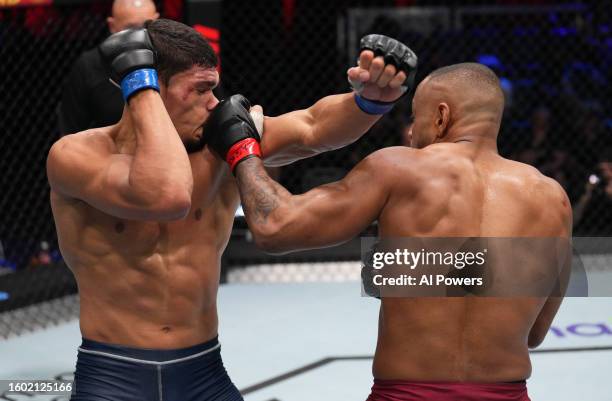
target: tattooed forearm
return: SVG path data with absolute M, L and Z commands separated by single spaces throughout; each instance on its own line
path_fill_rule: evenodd
M 268 218 L 281 204 L 282 199 L 290 194 L 285 189 L 269 177 L 264 168 L 262 161 L 258 158 L 252 158 L 242 162 L 237 166 L 236 173 L 241 197 L 247 220 L 251 220 L 255 223 L 260 224 L 264 224 L 268 222 Z

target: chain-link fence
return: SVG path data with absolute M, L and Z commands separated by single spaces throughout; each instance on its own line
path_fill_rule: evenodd
M 0 10 L 0 119 L 0 192 L 0 208 L 2 215 L 0 223 L 0 240 L 3 245 L 5 264 L 22 268 L 28 265 L 48 262 L 50 258 L 57 258 L 55 234 L 49 203 L 48 188 L 45 170 L 46 156 L 53 142 L 59 137 L 55 110 L 61 97 L 63 81 L 76 57 L 83 51 L 96 45 L 106 34 L 105 15 L 109 4 L 99 4 L 63 7 L 32 7 Z
M 612 75 L 612 21 L 610 8 L 603 2 L 559 4 L 539 0 L 538 5 L 507 5 L 508 1 L 489 2 L 476 7 L 419 1 L 225 0 L 223 6 L 221 33 L 222 80 L 225 92 L 242 92 L 254 103 L 262 104 L 267 115 L 276 115 L 310 105 L 323 96 L 348 90 L 345 71 L 355 60 L 359 38 L 366 33 L 382 33 L 401 39 L 417 52 L 420 63 L 418 80 L 437 67 L 460 61 L 478 61 L 492 67 L 501 78 L 508 103 L 499 143 L 502 155 L 533 165 L 565 186 L 575 208 L 575 235 L 611 235 L 612 229 L 612 102 L 608 88 Z M 48 187 L 45 174 L 45 158 L 51 144 L 58 138 L 56 111 L 64 79 L 77 56 L 98 43 L 108 34 L 105 19 L 110 7 L 108 0 L 83 4 L 0 9 L 0 193 L 0 236 L 3 264 L 19 271 L 29 265 L 46 264 L 60 258 L 48 200 Z M 404 144 L 410 112 L 407 98 L 363 138 L 347 148 L 296 163 L 281 169 L 280 181 L 296 194 L 325 182 L 341 178 L 363 157 L 381 147 Z
M 574 207 L 575 235 L 610 235 L 612 227 L 612 170 L 609 162 L 612 158 L 612 104 L 605 90 L 611 78 L 612 45 L 610 32 L 611 12 L 600 3 L 571 4 L 505 5 L 490 1 L 476 7 L 448 6 L 440 2 L 423 2 L 410 7 L 396 7 L 396 2 L 298 2 L 289 14 L 282 4 L 226 2 L 224 28 L 244 17 L 241 30 L 223 29 L 223 80 L 231 90 L 244 92 L 254 102 L 263 104 L 267 114 L 275 115 L 309 105 L 326 94 L 347 90 L 345 69 L 356 60 L 360 36 L 370 33 L 381 33 L 401 39 L 417 52 L 420 64 L 417 82 L 437 67 L 464 61 L 478 61 L 491 67 L 501 78 L 507 105 L 499 141 L 500 154 L 531 165 L 560 182 L 568 193 Z M 360 140 L 347 148 L 293 164 L 282 169 L 279 180 L 294 193 L 300 193 L 320 184 L 341 178 L 362 158 L 381 147 L 406 144 L 411 104 L 407 98 Z M 228 280 L 272 280 L 300 280 L 304 272 L 285 268 L 282 272 L 264 265 L 261 269 L 251 268 L 242 273 L 230 273 Z M 226 256 L 239 266 L 249 265 L 243 246 L 235 257 L 231 243 Z M 306 261 L 303 256 L 285 259 L 290 264 Z M 342 256 L 329 254 L 326 260 L 343 260 Z M 311 255 L 312 260 L 321 260 L 321 254 Z M 354 254 L 348 246 L 344 256 Z
M 576 208 L 575 233 L 579 235 L 609 235 L 612 231 L 612 169 L 608 162 L 612 159 L 612 105 L 608 91 L 612 59 L 611 12 L 603 3 L 582 4 L 523 6 L 501 6 L 494 3 L 474 7 L 456 6 L 434 6 L 392 7 L 379 8 L 380 2 L 296 2 L 291 16 L 284 15 L 279 1 L 275 6 L 255 1 L 248 4 L 240 2 L 226 2 L 223 37 L 224 61 L 224 77 L 226 84 L 242 91 L 273 115 L 309 105 L 324 95 L 347 89 L 345 70 L 356 59 L 359 38 L 366 33 L 382 33 L 399 38 L 413 48 L 420 57 L 419 79 L 438 67 L 462 61 L 477 61 L 492 67 L 501 78 L 507 101 L 507 106 L 499 142 L 500 152 L 505 156 L 534 166 L 563 185 Z M 410 113 L 408 99 L 372 129 L 371 133 L 355 144 L 342 150 L 297 163 L 282 170 L 281 181 L 294 192 L 301 192 L 321 183 L 342 177 L 356 163 L 369 153 L 384 146 L 403 144 Z M 230 29 L 233 23 L 241 29 Z

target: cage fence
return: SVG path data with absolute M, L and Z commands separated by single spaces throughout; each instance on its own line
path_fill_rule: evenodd
M 580 236 L 610 236 L 612 232 L 612 100 L 609 90 L 612 71 L 612 10 L 602 2 L 540 3 L 536 6 L 499 5 L 503 2 L 482 2 L 477 6 L 414 1 L 410 7 L 398 7 L 398 1 L 294 1 L 292 10 L 286 10 L 286 2 L 261 0 L 225 0 L 222 8 L 221 49 L 223 93 L 243 93 L 254 103 L 262 105 L 267 115 L 277 115 L 310 105 L 326 95 L 347 91 L 346 70 L 357 60 L 359 37 L 369 33 L 380 33 L 399 38 L 419 55 L 418 81 L 438 67 L 457 62 L 476 61 L 487 65 L 499 75 L 507 102 L 498 144 L 501 155 L 529 164 L 561 183 L 574 206 L 574 234 Z M 1 283 L 20 273 L 19 286 L 41 279 L 40 270 L 57 265 L 55 272 L 34 285 L 39 295 L 25 296 L 11 303 L 11 309 L 76 292 L 76 285 L 62 264 L 49 205 L 49 190 L 45 173 L 45 159 L 51 145 L 59 136 L 56 112 L 65 78 L 79 54 L 97 45 L 108 33 L 105 20 L 110 3 L 106 1 L 74 2 L 64 5 L 0 8 L 0 199 L 0 235 Z M 224 264 L 228 270 L 224 277 L 230 282 L 305 281 L 323 277 L 330 281 L 359 278 L 354 260 L 359 259 L 358 247 L 352 244 L 340 251 L 329 250 L 280 258 L 244 251 L 244 246 L 253 246 L 244 222 L 238 217 Z M 364 137 L 348 147 L 280 168 L 279 181 L 294 193 L 301 193 L 319 185 L 340 179 L 365 156 L 383 147 L 407 145 L 406 134 L 410 124 L 410 98 L 405 98 Z M 594 259 L 605 269 L 611 265 L 608 257 Z M 61 288 L 47 285 L 55 281 Z

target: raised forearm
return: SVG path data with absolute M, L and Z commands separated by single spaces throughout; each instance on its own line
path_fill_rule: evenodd
M 124 197 L 129 198 L 130 203 L 145 206 L 149 204 L 160 205 L 166 210 L 166 204 L 184 206 L 190 201 L 193 182 L 189 160 L 184 147 L 160 97 L 160 89 L 156 68 L 156 51 L 146 29 L 127 29 L 113 34 L 98 46 L 98 51 L 103 63 L 107 66 L 110 78 L 114 82 L 120 85 L 123 97 L 127 105 L 127 117 L 130 124 L 120 124 L 119 130 L 126 129 L 136 136 L 136 148 L 130 164 L 127 185 L 123 185 Z
M 190 195 L 193 187 L 193 178 L 189 160 L 185 147 L 176 130 L 168 114 L 158 93 L 148 89 L 132 96 L 128 106 L 133 129 L 136 135 L 137 143 L 129 177 L 130 185 L 135 192 L 145 197 L 162 198 L 167 195 L 171 197 Z
M 261 159 L 257 158 L 251 158 L 240 163 L 236 169 L 236 177 L 247 222 L 259 246 L 266 249 L 268 244 L 281 229 L 285 223 L 284 219 L 288 204 L 292 195 L 282 186 L 270 178 L 263 166 Z
M 333 205 L 329 196 L 315 189 L 301 195 L 293 195 L 267 175 L 262 162 L 259 158 L 251 158 L 240 163 L 235 170 L 242 202 L 248 224 L 258 247 L 270 253 L 281 253 L 330 246 L 339 242 L 339 236 L 334 234 L 336 230 L 333 225 L 323 226 L 329 222 L 334 211 L 324 211 Z

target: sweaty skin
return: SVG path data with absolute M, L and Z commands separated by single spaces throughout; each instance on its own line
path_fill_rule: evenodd
M 567 196 L 559 184 L 539 173 L 535 168 L 503 158 L 497 153 L 496 143 L 503 107 L 503 96 L 494 77 L 481 66 L 470 65 L 440 76 L 426 78 L 417 89 L 413 104 L 412 148 L 394 147 L 377 151 L 362 161 L 341 181 L 316 188 L 302 195 L 294 196 L 268 177 L 259 159 L 249 159 L 237 166 L 237 176 L 248 223 L 259 246 L 271 252 L 280 252 L 329 246 L 346 241 L 357 235 L 373 221 L 378 220 L 380 237 L 551 237 L 569 238 L 571 234 L 571 210 Z M 379 319 L 379 333 L 373 368 L 374 378 L 390 380 L 500 382 L 523 380 L 530 376 L 531 368 L 528 349 L 541 343 L 561 302 L 561 298 L 504 298 L 382 298 Z M 482 74 L 494 83 L 484 85 Z
M 208 148 L 187 155 L 184 145 L 196 143 L 203 134 L 202 125 L 218 102 L 211 91 L 220 80 L 215 68 L 195 67 L 177 74 L 167 84 L 161 83 L 161 94 L 146 89 L 132 97 L 120 122 L 116 125 L 65 136 L 52 146 L 47 163 L 51 203 L 62 255 L 77 279 L 80 299 L 80 326 L 83 337 L 97 341 L 141 348 L 167 349 L 188 347 L 211 339 L 217 335 L 218 323 L 216 301 L 220 275 L 220 260 L 230 236 L 235 213 L 240 201 L 234 178 L 225 163 L 214 156 Z M 377 116 L 366 115 L 356 106 L 351 93 L 323 98 L 310 108 L 265 120 L 262 152 L 274 164 L 278 165 L 346 145 L 356 140 L 378 120 Z M 372 52 L 363 52 L 361 69 L 352 72 L 363 75 L 366 85 L 381 84 L 363 66 L 384 64 L 382 58 L 373 58 Z M 405 74 L 393 72 L 394 85 L 388 75 L 383 86 L 386 95 L 398 97 Z

